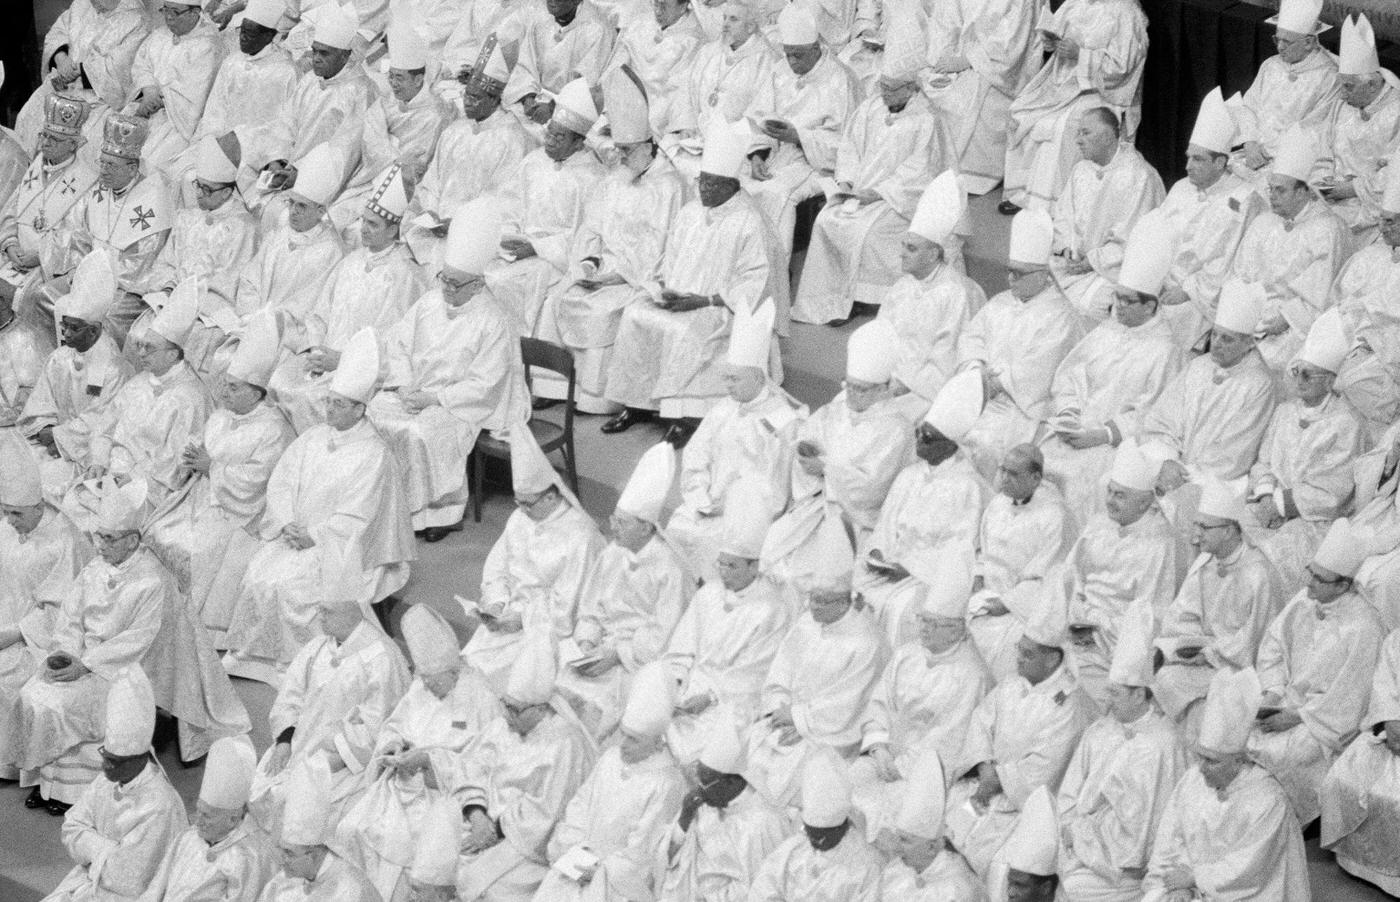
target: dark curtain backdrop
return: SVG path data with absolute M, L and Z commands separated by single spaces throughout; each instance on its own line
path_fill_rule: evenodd
M 1138 149 L 1160 171 L 1168 186 L 1184 175 L 1184 154 L 1200 101 L 1210 89 L 1219 84 L 1227 98 L 1248 88 L 1263 61 L 1274 54 L 1273 27 L 1264 21 L 1274 14 L 1271 10 L 1236 0 L 1139 0 L 1149 20 L 1149 52 L 1143 79 L 1143 115 L 1137 138 Z M 1400 73 L 1400 47 L 1382 40 L 1378 47 L 1383 65 Z M 1322 35 L 1322 44 L 1336 53 L 1339 29 L 1334 27 Z
M 30 0 L 5 0 L 0 18 L 0 57 L 3 61 L 5 72 L 5 84 L 0 90 L 0 123 L 11 127 L 24 102 L 38 83 L 36 68 L 40 49 L 35 31 L 35 20 L 33 4 Z

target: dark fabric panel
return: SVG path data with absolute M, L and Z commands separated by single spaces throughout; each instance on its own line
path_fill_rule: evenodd
M 1136 138 L 1136 146 L 1148 161 L 1156 167 L 1169 185 L 1181 112 L 1179 59 L 1182 52 L 1182 0 L 1141 0 L 1141 5 L 1148 19 L 1149 48 L 1143 78 L 1143 100 L 1142 119 Z

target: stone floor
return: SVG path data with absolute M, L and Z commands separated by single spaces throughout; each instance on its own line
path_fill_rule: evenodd
M 460 626 L 465 622 L 453 596 L 475 597 L 485 556 L 513 507 L 503 485 L 488 486 L 482 520 L 436 545 L 419 544 L 412 580 L 402 596 L 410 602 L 431 604 Z M 7 785 L 0 793 L 0 902 L 33 902 L 54 887 L 70 865 L 59 839 L 60 820 L 22 808 L 23 791 Z M 602 522 L 611 510 L 621 486 L 641 453 L 660 438 L 661 428 L 644 424 L 620 436 L 605 437 L 598 431 L 599 417 L 580 417 L 576 426 L 581 498 L 588 510 Z M 783 345 L 787 390 L 803 402 L 816 407 L 834 395 L 843 370 L 845 337 L 859 322 L 838 328 L 795 325 Z M 993 194 L 973 202 L 974 239 L 965 248 L 969 272 L 991 294 L 1002 288 L 1008 220 L 994 212 L 999 195 Z M 1390 897 L 1344 874 L 1314 840 L 1307 843 L 1314 899 L 1320 902 L 1366 902 Z M 255 723 L 254 741 L 260 752 L 270 742 L 265 717 L 273 697 L 270 689 L 258 683 L 234 681 Z M 183 769 L 170 751 L 161 760 L 176 787 L 192 808 L 203 768 Z

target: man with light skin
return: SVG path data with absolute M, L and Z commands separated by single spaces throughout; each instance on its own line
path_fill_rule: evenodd
M 443 266 L 436 285 L 412 303 L 400 321 L 390 327 L 387 383 L 371 402 L 368 415 L 390 444 L 406 480 L 412 525 L 417 535 L 431 544 L 460 529 L 467 498 L 467 459 L 482 431 L 503 437 L 513 425 L 529 419 L 528 398 L 516 321 L 487 286 L 484 273 L 497 254 L 500 220 L 491 203 L 480 198 L 459 208 L 445 245 Z M 333 304 L 344 303 L 344 296 L 328 297 Z
M 512 202 L 501 207 L 504 218 L 500 241 L 500 256 L 488 274 L 488 284 L 514 318 L 523 335 L 536 335 L 546 297 L 570 272 L 569 250 L 575 235 L 591 206 L 607 171 L 584 141 L 601 114 L 584 79 L 570 80 L 551 103 L 552 115 L 543 128 L 543 146 L 525 155 L 510 187 Z
M 1319 21 L 1321 6 L 1316 0 L 1284 0 L 1274 20 L 1276 55 L 1265 60 L 1235 111 L 1243 147 L 1232 162 L 1240 164 L 1235 171 L 1252 181 L 1261 191 L 1284 132 L 1296 124 L 1311 131 L 1322 130 L 1339 97 L 1337 58 L 1319 44 L 1318 35 L 1331 27 Z
M 1260 711 L 1261 690 L 1257 673 L 1247 670 L 1220 670 L 1214 676 L 1204 705 L 1200 735 L 1193 749 L 1196 764 L 1185 772 L 1170 796 L 1143 885 L 1145 902 L 1182 902 L 1224 894 L 1239 893 L 1241 898 L 1310 899 L 1308 870 L 1300 825 L 1279 782 L 1251 759 L 1245 744 Z
M 1248 741 L 1251 756 L 1280 780 L 1301 823 L 1306 824 L 1320 815 L 1318 791 L 1329 767 L 1362 726 L 1385 629 L 1373 605 L 1355 590 L 1355 576 L 1368 550 L 1345 517 L 1334 522 L 1307 567 L 1307 584 L 1271 623 L 1260 644 L 1257 660 L 1263 696 L 1255 728 Z
M 171 182 L 181 182 L 191 163 L 189 152 L 197 140 L 205 105 L 228 45 L 213 22 L 205 16 L 198 0 L 164 0 L 157 10 L 165 28 L 154 28 L 138 49 L 132 65 L 133 96 L 124 110 L 149 121 L 151 133 L 143 149 L 143 159 L 151 170 L 160 172 Z
M 1238 137 L 1237 123 L 1217 86 L 1203 99 L 1186 151 L 1186 177 L 1173 185 L 1156 214 L 1176 237 L 1173 260 L 1159 292 L 1160 315 L 1170 324 L 1176 345 L 1183 350 L 1196 347 L 1206 334 L 1213 319 L 1220 290 L 1231 269 L 1238 248 L 1250 223 L 1268 207 L 1253 183 L 1240 175 L 1231 161 L 1230 152 Z
M 636 16 L 620 21 L 616 56 L 634 70 L 643 83 L 646 95 L 652 132 L 661 139 L 683 126 L 673 123 L 687 116 L 689 82 L 693 60 L 699 48 L 710 39 L 697 17 L 697 8 L 703 8 L 703 3 L 693 3 L 688 0 L 654 0 L 649 4 L 651 15 Z
M 210 748 L 195 808 L 194 823 L 177 837 L 167 853 L 163 888 L 158 884 L 151 888 L 152 898 L 165 902 L 196 902 L 214 897 L 230 902 L 253 902 L 280 865 L 273 839 L 249 817 L 247 803 L 257 759 L 251 741 L 245 736 L 219 738 Z
M 1153 455 L 1164 459 L 1157 477 L 1156 490 L 1165 497 L 1193 481 L 1211 477 L 1227 482 L 1246 475 L 1254 462 L 1275 405 L 1275 376 L 1255 348 L 1255 330 L 1259 327 L 1264 301 L 1264 288 L 1232 280 L 1224 285 L 1210 335 L 1210 353 L 1194 358 L 1169 383 L 1144 416 L 1139 439 L 1143 445 L 1151 445 Z M 1188 523 L 1192 506 L 1182 495 L 1174 520 L 1181 524 Z
M 420 180 L 434 154 L 440 134 L 456 112 L 448 102 L 425 86 L 430 53 L 414 17 L 405 14 L 396 17 L 387 34 L 389 70 L 386 76 L 388 91 L 378 93 L 349 152 L 357 161 L 346 188 L 327 212 L 331 220 L 349 238 L 353 237 L 356 219 L 362 215 L 362 208 L 377 191 L 379 180 L 386 169 L 397 164 L 401 168 L 409 186 Z
M 683 765 L 695 761 L 709 737 L 727 721 L 741 731 L 760 717 L 765 679 L 780 645 L 797 614 L 796 606 L 781 594 L 778 585 L 761 573 L 760 554 L 773 515 L 760 483 L 737 482 L 726 505 L 714 568 L 717 578 L 706 580 L 691 600 L 671 636 L 663 658 L 680 684 L 679 699 L 667 742 Z
M 937 174 L 954 167 L 956 156 L 946 125 L 932 113 L 928 100 L 919 90 L 917 72 L 924 62 L 918 55 L 887 53 L 883 62 L 879 90 L 856 106 L 848 119 L 835 154 L 834 185 L 826 188 L 828 203 L 814 224 L 812 239 L 793 306 L 792 317 L 801 322 L 841 324 L 855 313 L 867 313 L 899 275 L 899 245 L 924 190 Z
M 1244 494 L 1231 486 L 1213 480 L 1205 484 L 1191 530 L 1191 546 L 1198 552 L 1175 599 L 1161 612 L 1158 645 L 1165 658 L 1157 674 L 1156 697 L 1168 715 L 1180 722 L 1184 736 L 1193 738 L 1199 727 L 1199 700 L 1204 698 L 1214 673 L 1219 669 L 1249 667 L 1255 660 L 1261 639 L 1279 610 L 1277 571 L 1244 530 L 1251 525 L 1251 512 L 1244 504 Z
M 620 723 L 620 744 L 606 750 L 591 773 L 573 797 L 548 843 L 548 857 L 552 866 L 534 898 L 539 902 L 562 902 L 592 898 L 653 898 L 661 875 L 655 858 L 681 807 L 686 781 L 664 741 L 675 703 L 675 681 L 664 664 L 655 661 L 636 673 Z M 578 877 L 567 876 L 558 866 L 564 857 L 584 859 L 577 862 Z
M 982 289 L 961 272 L 961 238 L 955 233 L 966 212 L 966 199 L 955 172 L 948 170 L 936 177 L 923 192 L 901 244 L 901 268 L 903 273 L 881 298 L 878 317 L 891 323 L 898 335 L 898 352 L 892 388 L 917 418 L 921 416 L 957 367 L 957 343 L 972 314 L 986 302 Z
M 1353 407 L 1333 390 L 1352 343 L 1339 310 L 1329 310 L 1316 320 L 1302 348 L 1287 370 L 1293 395 L 1277 407 L 1260 448 L 1259 459 L 1251 469 L 1248 492 L 1256 523 L 1264 529 L 1257 539 L 1260 548 L 1279 571 L 1281 586 L 1295 586 L 1305 579 L 1303 565 L 1317 547 L 1331 522 L 1348 509 L 1354 486 L 1353 465 L 1367 444 L 1364 427 Z
M 1023 444 L 1009 450 L 997 470 L 994 495 L 982 516 L 977 541 L 978 550 L 968 608 L 970 612 L 969 632 L 996 683 L 1016 673 L 1016 647 L 1027 623 L 1046 602 L 1047 579 L 1061 561 L 1073 535 L 1071 520 L 1058 490 L 1043 479 L 1044 459 L 1039 446 Z
M 84 199 L 71 240 L 71 251 L 77 260 L 94 249 L 102 248 L 112 254 L 118 287 L 107 314 L 108 327 L 119 344 L 124 343 L 129 327 L 146 308 L 142 296 L 165 287 L 167 277 L 157 261 L 168 239 L 174 216 L 173 200 L 167 183 L 159 171 L 142 172 L 140 160 L 149 129 L 147 120 L 114 113 L 104 121 L 104 138 L 98 161 L 99 176 L 96 189 Z
M 1159 507 L 1152 486 L 1158 463 L 1132 442 L 1123 442 L 1116 451 L 1105 492 L 1104 513 L 1092 517 L 1066 558 L 1065 581 L 1068 591 L 1069 656 L 1087 693 L 1098 703 L 1105 701 L 1105 682 L 1123 618 L 1136 601 L 1144 600 L 1156 610 L 1163 610 L 1176 594 L 1178 582 L 1177 537 Z
M 463 87 L 463 117 L 447 123 L 424 173 L 416 187 L 404 218 L 409 223 L 403 235 L 416 260 L 433 274 L 441 269 L 444 239 L 458 208 L 473 199 L 500 195 L 512 184 L 522 159 L 535 145 L 517 118 L 501 108 L 501 97 L 511 70 L 499 44 L 491 44 L 489 57 L 457 76 Z M 425 213 L 432 221 L 432 225 L 416 222 Z
M 1061 847 L 1058 868 L 1066 898 L 1137 898 L 1168 799 L 1186 765 L 1185 752 L 1170 720 L 1154 699 L 1154 610 L 1145 602 L 1136 602 L 1125 616 L 1109 672 L 1105 714 L 1087 728 L 1070 762 L 1057 796 Z
M 1281 374 L 1301 347 L 1311 325 L 1327 307 L 1331 285 L 1348 251 L 1346 224 L 1332 212 L 1309 183 L 1319 150 L 1313 136 L 1293 128 L 1282 137 L 1267 180 L 1270 210 L 1255 218 L 1246 232 L 1233 265 L 1232 276 L 1264 288 L 1264 302 L 1258 326 L 1257 349 L 1276 375 Z
M 341 571 L 335 594 L 362 605 L 364 616 L 371 616 L 368 606 L 382 601 L 406 584 L 414 556 L 403 482 L 386 441 L 366 416 L 367 405 L 380 385 L 381 360 L 378 341 L 372 329 L 363 329 L 346 344 L 345 351 L 328 387 L 324 421 L 303 433 L 285 449 L 267 482 L 267 505 L 256 529 L 259 545 L 250 560 L 231 614 L 224 667 L 232 674 L 277 685 L 299 648 L 319 634 L 316 607 L 326 594 L 325 574 Z
M 88 131 L 96 132 L 107 112 L 121 109 L 130 98 L 134 87 L 131 76 L 133 58 L 151 28 L 151 9 L 139 0 L 87 0 L 70 4 L 60 14 L 44 36 L 39 69 L 43 82 L 28 99 L 16 119 L 15 130 L 23 147 L 34 148 L 43 123 L 48 97 L 59 94 L 79 97 L 95 109 Z M 89 134 L 95 144 L 97 134 Z
M 428 280 L 399 236 L 408 201 L 408 183 L 402 169 L 395 163 L 379 175 L 373 191 L 364 199 L 359 226 L 361 245 L 348 253 L 335 266 L 306 314 L 301 332 L 283 331 L 283 345 L 295 352 L 283 358 L 269 388 L 299 434 L 319 422 L 319 410 L 348 341 L 362 328 L 369 328 L 386 337 L 428 288 Z M 319 181 L 314 191 L 309 183 L 292 190 L 293 202 L 310 192 L 308 200 L 325 201 L 336 196 L 338 173 L 335 152 L 323 147 L 326 152 L 324 162 L 303 161 L 307 174 L 326 166 L 324 187 Z
M 1055 230 L 1053 270 L 1062 290 L 1090 327 L 1108 317 L 1112 303 L 1112 291 L 1124 262 L 1125 248 L 1136 222 L 1161 203 L 1164 193 L 1161 177 L 1133 146 L 1122 141 L 1122 124 L 1117 114 L 1107 107 L 1095 107 L 1081 115 L 1075 140 L 1082 158 L 1070 171 L 1067 182 L 1052 208 Z
M 291 770 L 288 780 L 286 809 L 282 819 L 278 845 L 280 850 L 281 868 L 264 887 L 257 897 L 258 902 L 382 902 L 382 898 L 361 870 L 329 847 L 334 835 L 335 823 L 332 812 L 332 777 L 324 758 L 314 756 Z
M 0 247 L 5 263 L 13 267 L 24 277 L 18 285 L 0 280 L 0 293 L 9 296 L 16 310 L 46 335 L 51 333 L 54 300 L 62 293 L 55 290 L 41 291 L 43 284 L 71 271 L 78 261 L 70 255 L 67 235 L 85 197 L 93 191 L 98 175 L 96 169 L 77 152 L 86 142 L 83 131 L 93 109 L 77 97 L 54 94 L 45 101 L 44 126 L 38 137 L 39 151 L 31 160 L 19 183 L 0 212 Z
M 270 310 L 278 319 L 284 345 L 293 353 L 307 348 L 308 320 L 320 294 L 348 249 L 326 216 L 326 210 L 341 188 L 345 158 L 326 147 L 314 148 L 302 159 L 301 185 L 285 193 L 285 212 L 266 228 L 255 257 L 241 271 L 235 297 L 235 310 L 244 322 L 258 310 Z M 303 361 L 296 358 L 297 372 L 304 371 Z
M 979 876 L 987 877 L 996 854 L 1016 826 L 1016 818 L 1039 787 L 1055 793 L 1081 735 L 1097 714 L 1093 703 L 1085 693 L 1074 674 L 1064 648 L 1068 640 L 1062 613 L 1047 604 L 1028 625 L 1017 647 L 1017 675 L 1003 680 L 981 701 L 974 713 L 959 760 L 949 768 L 959 775 L 949 791 L 947 809 L 947 836 Z

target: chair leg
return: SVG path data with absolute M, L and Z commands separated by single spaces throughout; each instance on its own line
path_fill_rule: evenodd
M 482 491 L 484 462 L 480 453 L 474 450 L 469 458 L 469 466 L 472 481 L 471 490 L 474 522 L 480 523 L 482 506 L 481 495 Z
M 581 498 L 576 467 L 576 460 L 572 435 L 567 435 L 564 443 L 565 457 L 568 478 L 570 486 L 575 496 Z

